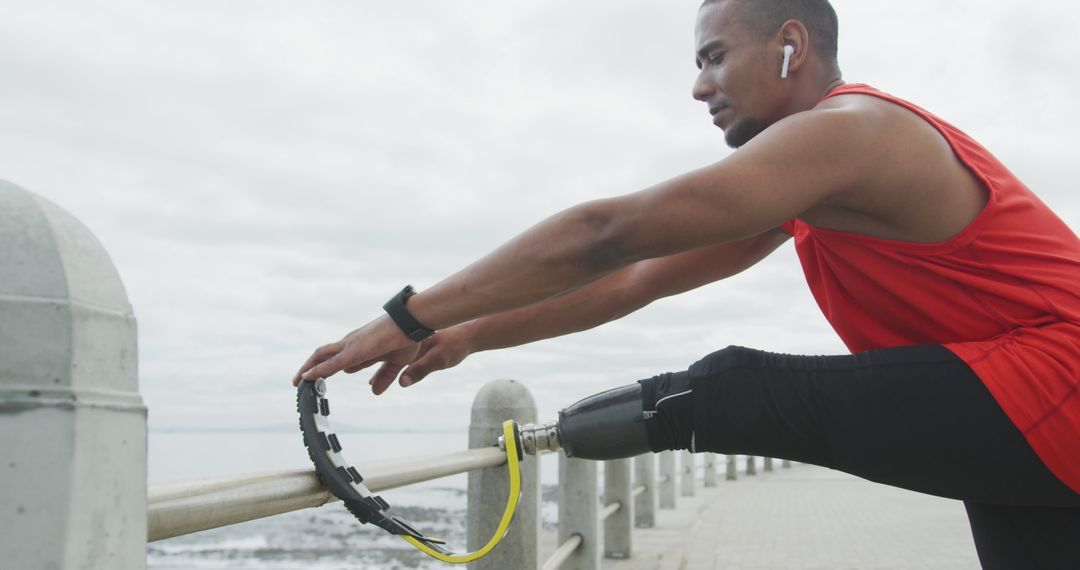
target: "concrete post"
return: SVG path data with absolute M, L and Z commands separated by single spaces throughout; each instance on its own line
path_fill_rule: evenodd
M 756 465 L 756 458 L 753 456 L 746 456 L 746 473 L 749 477 L 757 474 Z
M 0 565 L 6 568 L 92 569 L 145 568 L 147 530 L 146 411 L 137 386 L 136 322 L 120 278 L 106 251 L 92 233 L 71 215 L 49 201 L 5 181 L 0 181 L 0 462 Z
M 695 495 L 695 479 L 696 475 L 695 454 L 685 450 L 681 452 L 682 463 L 681 474 L 681 495 L 685 497 L 691 497 Z
M 582 543 L 560 568 L 563 570 L 601 570 L 600 543 L 600 522 L 598 518 L 597 461 L 567 458 L 564 453 L 559 453 L 559 493 L 558 544 L 562 544 L 574 534 L 582 536 Z
M 631 473 L 632 458 L 605 461 L 605 487 L 603 504 L 607 505 L 617 502 L 621 504 L 621 508 L 610 516 L 604 521 L 604 531 L 605 557 L 619 559 L 629 558 L 632 554 L 632 540 L 634 513 L 634 502 L 632 494 Z
M 737 455 L 730 454 L 726 456 L 726 480 L 733 481 L 737 479 Z
M 659 453 L 659 473 L 661 478 L 667 477 L 663 482 L 658 484 L 659 496 L 660 509 L 676 509 L 676 477 L 677 479 L 675 452 L 670 450 Z
M 525 456 L 522 463 L 522 481 L 521 496 L 514 520 L 502 542 L 489 555 L 470 565 L 472 570 L 504 570 L 508 568 L 534 569 L 539 567 L 539 539 L 540 483 L 537 457 Z M 522 384 L 513 380 L 498 380 L 486 384 L 477 394 L 473 402 L 469 435 L 469 448 L 487 447 L 493 445 L 502 434 L 502 422 L 514 419 L 520 423 L 537 423 L 536 404 L 529 390 Z M 485 544 L 494 532 L 501 517 L 509 487 L 505 466 L 470 472 L 468 482 L 467 540 L 469 550 L 476 550 Z
M 715 487 L 717 484 L 717 479 L 716 456 L 714 453 L 705 453 L 705 466 L 704 487 Z
M 655 464 L 655 454 L 647 453 L 634 458 L 635 480 L 633 487 L 644 486 L 645 490 L 635 498 L 634 512 L 635 516 L 635 528 L 651 528 L 655 526 L 655 513 L 658 495 L 657 488 L 657 480 Z
M 765 457 L 763 460 L 764 466 L 764 472 L 770 472 L 774 471 L 773 458 L 769 457 Z
M 782 463 L 782 468 L 791 468 L 792 466 L 792 462 L 788 460 L 783 460 Z

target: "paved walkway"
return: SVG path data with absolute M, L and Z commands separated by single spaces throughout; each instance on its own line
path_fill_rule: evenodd
M 679 497 L 677 510 L 657 510 L 657 526 L 652 529 L 634 529 L 634 557 L 626 560 L 603 560 L 603 568 L 614 570 L 785 570 L 789 569 L 816 570 L 910 569 L 977 570 L 979 566 L 962 503 L 888 487 L 820 467 L 797 464 L 789 469 L 781 469 L 752 476 L 741 475 L 737 482 L 724 481 L 721 467 L 719 486 L 705 489 L 699 482 L 695 497 Z M 547 536 L 544 560 L 554 548 L 554 536 Z

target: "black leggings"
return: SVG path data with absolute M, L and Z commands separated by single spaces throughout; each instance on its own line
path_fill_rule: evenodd
M 643 407 L 658 413 L 645 425 L 652 451 L 672 449 L 766 456 L 821 465 L 884 484 L 964 501 L 983 568 L 1080 568 L 1080 496 L 1049 472 L 979 379 L 960 359 L 939 345 L 884 349 L 843 356 L 790 356 L 732 346 L 703 358 L 686 372 L 662 375 L 641 382 Z

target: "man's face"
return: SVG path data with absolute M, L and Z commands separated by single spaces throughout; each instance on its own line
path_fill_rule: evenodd
M 700 71 L 692 89 L 692 97 L 706 103 L 714 124 L 724 131 L 726 144 L 737 149 L 779 119 L 775 79 L 771 77 L 776 57 L 769 58 L 768 43 L 756 36 L 740 19 L 738 1 L 727 1 L 703 6 L 699 11 L 695 27 L 696 61 Z

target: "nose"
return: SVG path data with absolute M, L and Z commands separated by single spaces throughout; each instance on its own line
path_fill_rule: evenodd
M 702 69 L 697 76 L 697 77 L 692 86 L 692 97 L 699 101 L 707 102 L 709 98 L 715 91 L 714 85 L 712 83 L 707 77 L 704 69 Z

